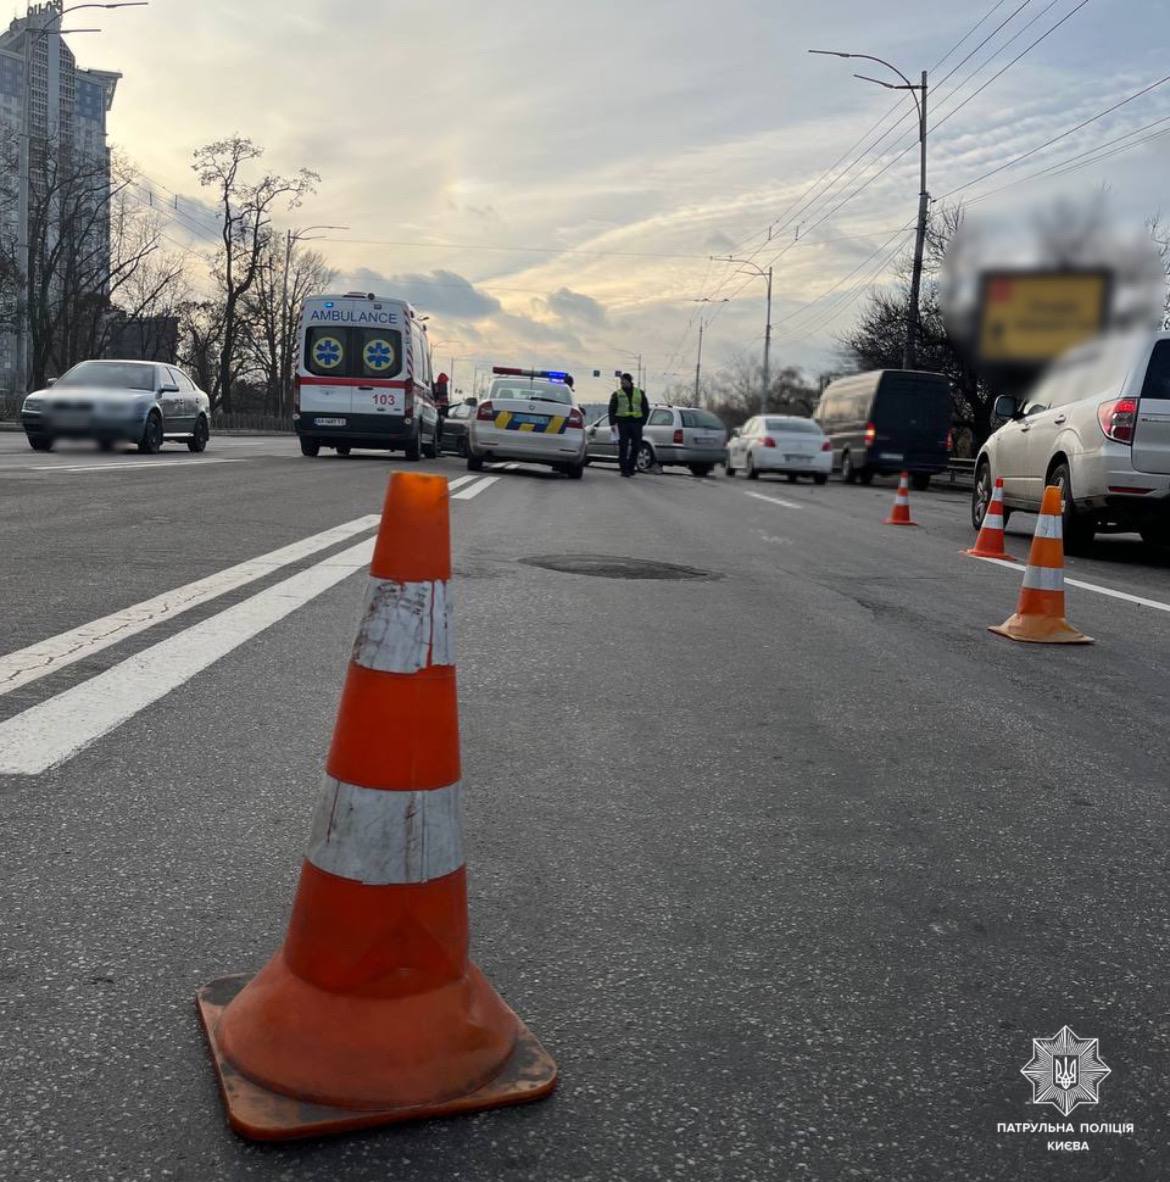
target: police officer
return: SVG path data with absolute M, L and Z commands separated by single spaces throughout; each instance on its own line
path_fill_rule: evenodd
M 642 429 L 649 416 L 650 407 L 644 392 L 634 386 L 632 374 L 622 373 L 620 388 L 612 394 L 609 405 L 608 419 L 611 426 L 617 428 L 619 436 L 619 458 L 622 477 L 631 477 L 635 475 L 638 455 L 642 439 Z

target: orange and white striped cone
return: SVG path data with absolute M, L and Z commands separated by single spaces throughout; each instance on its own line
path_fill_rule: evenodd
M 893 507 L 889 516 L 885 521 L 885 525 L 914 526 L 918 524 L 911 519 L 909 503 L 909 477 L 907 472 L 902 472 Z
M 1005 534 L 1005 525 L 1003 513 L 1003 479 L 996 477 L 992 498 L 987 509 L 974 547 L 963 551 L 969 555 L 982 558 L 1016 561 L 1015 557 L 1004 550 Z
M 1058 486 L 1047 486 L 1045 491 L 1016 612 L 1003 625 L 991 627 L 990 631 L 1016 641 L 1057 644 L 1092 644 L 1092 639 L 1071 626 L 1066 620 L 1063 569 L 1062 514 L 1062 493 Z
M 387 494 L 363 614 L 343 690 L 319 804 L 284 946 L 257 976 L 222 978 L 199 991 L 198 1002 L 233 1129 L 253 1139 L 280 1140 L 518 1103 L 546 1096 L 556 1083 L 556 1064 L 468 958 L 467 894 L 460 817 L 461 786 L 455 673 L 449 596 L 450 554 L 447 480 L 435 475 L 395 474 Z

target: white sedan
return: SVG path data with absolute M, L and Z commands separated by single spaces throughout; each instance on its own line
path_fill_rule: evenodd
M 832 445 L 818 424 L 811 419 L 784 415 L 760 415 L 749 420 L 742 429 L 735 430 L 729 442 L 726 470 L 728 476 L 734 476 L 736 471 L 743 470 L 749 479 L 756 479 L 763 473 L 784 474 L 791 483 L 803 476 L 811 477 L 816 484 L 826 484 L 832 469 Z

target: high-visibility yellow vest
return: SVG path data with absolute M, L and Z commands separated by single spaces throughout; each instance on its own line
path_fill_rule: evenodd
M 616 418 L 635 417 L 640 418 L 642 414 L 642 404 L 643 394 L 640 389 L 634 387 L 628 395 L 624 390 L 619 388 L 617 392 L 617 401 Z

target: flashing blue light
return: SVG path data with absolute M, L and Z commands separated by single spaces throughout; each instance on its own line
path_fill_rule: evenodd
M 552 381 L 564 382 L 568 376 L 568 374 L 564 372 L 560 372 L 548 371 L 545 376 Z
M 335 306 L 333 301 L 326 301 L 323 306 L 327 309 L 331 309 Z

